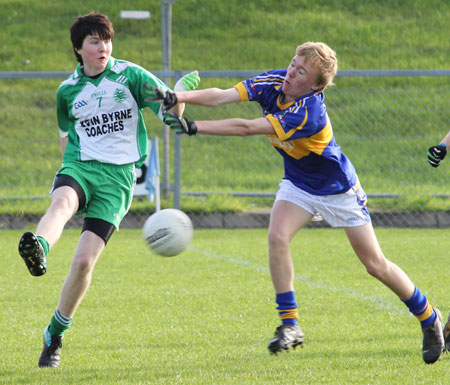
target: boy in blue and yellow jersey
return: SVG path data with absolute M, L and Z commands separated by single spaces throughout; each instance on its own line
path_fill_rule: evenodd
M 74 72 L 60 84 L 57 94 L 57 115 L 63 159 L 63 163 L 54 180 L 51 205 L 41 219 L 35 233 L 25 232 L 19 242 L 19 252 L 32 276 L 41 276 L 46 273 L 47 265 L 46 257 L 51 247 L 58 241 L 65 225 L 74 214 L 85 214 L 82 232 L 72 260 L 72 265 L 62 288 L 58 303 L 48 326 L 44 330 L 43 349 L 38 362 L 38 367 L 57 367 L 60 363 L 60 353 L 64 334 L 71 324 L 72 319 L 90 284 L 94 267 L 107 242 L 126 214 L 131 205 L 135 180 L 135 166 L 141 165 L 147 156 L 147 132 L 141 112 L 146 106 L 162 119 L 162 109 L 159 103 L 145 101 L 145 90 L 148 85 L 169 88 L 163 82 L 142 67 L 127 61 L 111 57 L 114 31 L 109 18 L 101 13 L 92 12 L 77 18 L 70 29 L 73 50 L 79 64 Z M 199 77 L 194 73 L 189 74 L 178 83 L 181 89 L 193 89 L 198 85 Z M 173 107 L 177 113 L 182 113 L 185 105 L 179 104 Z
M 440 358 L 444 345 L 442 329 L 442 317 L 438 309 L 431 306 L 426 298 L 402 270 L 383 255 L 375 235 L 366 203 L 366 196 L 359 182 L 353 165 L 336 142 L 324 102 L 324 91 L 332 82 L 337 70 L 337 59 L 334 51 L 325 44 L 309 42 L 297 47 L 295 54 L 287 69 L 269 71 L 240 83 L 231 89 L 223 90 L 215 88 L 173 94 L 163 89 L 155 88 L 148 100 L 161 100 L 166 109 L 172 107 L 175 101 L 208 106 L 216 106 L 228 103 L 244 101 L 255 101 L 262 107 L 264 116 L 253 120 L 241 119 L 229 119 L 214 121 L 189 121 L 170 112 L 164 113 L 164 120 L 173 130 L 190 135 L 199 134 L 233 136 L 242 136 L 264 134 L 284 159 L 284 176 L 280 184 L 271 213 L 268 237 L 270 271 L 276 295 L 276 302 L 281 322 L 268 346 L 270 352 L 275 353 L 303 344 L 304 336 L 298 324 L 298 314 L 296 297 L 294 291 L 294 271 L 289 248 L 292 238 L 318 213 L 333 227 L 343 227 L 355 252 L 369 273 L 391 289 L 408 307 L 421 323 L 423 334 L 423 358 L 426 363 L 434 363 Z

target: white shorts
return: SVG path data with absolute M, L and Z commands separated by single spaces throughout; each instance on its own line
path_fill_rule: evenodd
M 341 194 L 320 196 L 311 194 L 302 190 L 294 185 L 288 180 L 284 179 L 280 182 L 278 192 L 277 192 L 275 201 L 282 200 L 288 201 L 304 209 L 308 212 L 317 217 L 319 215 L 332 227 L 354 227 L 363 225 L 371 221 L 370 215 L 366 205 L 367 201 L 367 197 L 362 188 L 358 185 Z

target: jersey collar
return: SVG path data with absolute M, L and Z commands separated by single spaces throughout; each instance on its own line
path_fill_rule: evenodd
M 297 98 L 293 101 L 288 103 L 281 103 L 281 99 L 283 99 L 284 94 L 282 91 L 282 85 L 280 85 L 275 87 L 276 89 L 279 94 L 277 98 L 277 105 L 280 110 L 284 110 L 290 107 L 294 104 L 297 103 L 301 106 L 304 99 L 305 100 L 315 95 L 315 91 L 313 91 L 307 94 L 301 96 Z
M 82 68 L 81 63 L 78 63 L 78 64 L 73 74 L 73 79 L 85 77 L 88 78 L 90 78 L 84 74 L 81 68 Z M 112 57 L 110 57 L 110 58 L 105 69 L 105 70 L 102 75 L 108 71 L 113 65 L 115 61 L 116 60 Z M 104 76 L 99 76 L 102 77 Z

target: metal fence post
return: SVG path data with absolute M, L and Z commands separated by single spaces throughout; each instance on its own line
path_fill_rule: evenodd
M 172 1 L 168 0 L 161 0 L 161 19 L 162 37 L 162 67 L 163 71 L 169 71 L 171 63 L 171 36 L 172 14 Z M 170 137 L 169 128 L 164 125 L 163 130 L 164 134 L 163 141 L 163 172 L 162 191 L 163 195 L 167 200 L 170 189 L 169 162 L 170 155 L 169 148 Z M 169 84 L 169 78 L 164 78 L 164 83 Z
M 173 201 L 174 208 L 181 209 L 181 135 L 175 135 L 174 142 L 174 170 Z M 175 83 L 183 76 L 181 71 L 175 71 L 174 80 Z

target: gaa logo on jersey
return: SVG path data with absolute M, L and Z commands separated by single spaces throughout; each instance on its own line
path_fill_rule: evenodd
M 78 101 L 73 104 L 73 108 L 75 109 L 79 109 L 80 108 L 88 105 L 87 101 L 83 100 L 79 101 Z

